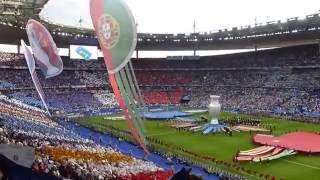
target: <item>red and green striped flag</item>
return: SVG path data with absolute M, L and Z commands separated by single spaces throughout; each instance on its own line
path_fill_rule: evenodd
M 132 135 L 138 144 L 143 148 L 145 152 L 149 152 L 146 147 L 145 129 L 142 120 L 142 113 L 140 112 L 144 105 L 143 99 L 136 80 L 133 69 L 132 64 L 130 60 L 136 46 L 137 38 L 136 25 L 132 14 L 129 8 L 123 0 L 90 0 L 90 13 L 97 37 L 103 53 L 109 76 L 109 80 L 117 100 L 127 120 Z

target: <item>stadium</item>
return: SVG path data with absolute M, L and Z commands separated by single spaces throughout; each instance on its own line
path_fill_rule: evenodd
M 228 22 L 229 28 L 224 28 L 223 19 L 215 25 L 209 23 L 209 12 L 200 12 L 210 5 L 190 0 L 177 8 L 175 2 L 170 5 L 163 2 L 145 2 L 145 7 L 136 1 L 118 0 L 1 0 L 0 6 L 0 179 L 86 179 L 154 180 L 221 179 L 225 180 L 260 179 L 317 179 L 320 174 L 320 21 L 319 4 L 306 4 L 314 8 L 296 7 L 309 10 L 280 16 L 291 8 L 280 7 L 280 14 L 275 13 L 275 18 L 258 21 L 254 14 L 259 12 L 241 3 L 238 9 L 247 10 L 254 21 L 248 25 L 239 20 Z M 201 7 L 194 12 L 201 18 L 188 20 L 189 15 L 179 11 L 189 12 L 188 6 Z M 170 13 L 173 8 L 176 13 L 175 33 L 171 22 L 158 22 L 158 17 L 175 19 Z M 221 13 L 228 4 L 224 4 L 217 12 Z M 166 13 L 157 16 L 155 12 L 163 12 L 169 6 Z M 233 20 L 237 13 L 231 12 Z M 190 23 L 187 30 L 184 22 Z M 161 32 L 152 32 L 163 27 Z M 74 19 L 67 22 L 69 16 Z M 54 19 L 60 15 L 61 20 Z M 216 31 L 213 26 L 221 28 Z

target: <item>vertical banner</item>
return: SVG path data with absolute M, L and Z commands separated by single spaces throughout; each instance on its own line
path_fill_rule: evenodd
M 32 54 L 28 48 L 23 40 L 21 40 L 21 44 L 24 55 L 29 69 L 30 75 L 31 73 L 32 80 L 43 104 L 47 111 L 50 116 L 51 116 L 50 112 L 47 105 L 45 101 L 44 94 L 43 90 L 41 86 L 38 78 L 36 72 L 35 67 L 35 63 L 34 58 Z
M 39 22 L 35 20 L 31 19 L 27 22 L 26 29 L 27 33 L 31 48 L 32 48 L 36 62 L 40 68 L 46 78 L 50 78 L 59 75 L 63 70 L 63 63 L 58 53 L 58 50 L 54 41 L 48 30 Z
M 132 135 L 138 144 L 143 148 L 146 153 L 148 153 L 146 146 L 145 129 L 142 121 L 141 104 L 141 94 L 137 86 L 137 83 L 132 75 L 133 71 L 130 71 L 131 67 L 129 61 L 136 47 L 137 39 L 136 25 L 132 14 L 130 10 L 123 0 L 90 0 L 90 13 L 97 37 L 104 56 L 105 63 L 107 68 L 111 85 L 117 100 L 126 118 Z

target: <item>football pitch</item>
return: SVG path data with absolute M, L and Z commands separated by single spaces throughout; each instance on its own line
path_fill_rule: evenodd
M 167 144 L 189 150 L 189 151 L 215 158 L 215 159 L 234 164 L 233 158 L 237 151 L 242 150 L 248 150 L 257 147 L 252 141 L 252 134 L 248 132 L 234 132 L 232 136 L 228 136 L 223 133 L 217 134 L 204 135 L 200 133 L 196 133 L 187 131 L 177 131 L 176 129 L 169 126 L 166 121 L 161 121 L 149 120 L 144 123 L 147 131 L 147 137 L 159 140 L 165 144 Z M 261 174 L 266 174 L 270 175 L 270 180 L 273 175 L 278 179 L 288 179 L 292 180 L 299 179 L 316 179 L 320 177 L 320 155 L 297 154 L 297 155 L 282 158 L 274 161 L 258 163 L 248 162 L 239 162 L 235 164 L 250 171 L 249 179 L 259 179 Z M 245 115 L 229 113 L 220 113 L 220 119 L 227 119 L 236 116 L 247 118 L 261 119 L 262 125 L 267 125 L 276 126 L 272 133 L 272 134 L 276 136 L 294 131 L 299 131 L 320 132 L 320 125 L 286 120 L 278 118 L 269 118 L 249 115 Z M 122 120 L 109 120 L 99 116 L 77 120 L 77 122 L 83 125 L 91 127 L 102 132 L 107 132 L 112 127 L 120 130 L 127 131 L 128 127 L 126 121 Z M 217 167 L 234 172 L 239 172 L 233 167 L 222 164 L 217 165 Z M 198 118 L 202 115 L 208 116 L 208 113 L 196 115 L 195 117 Z M 170 147 L 166 150 L 170 153 Z M 239 173 L 243 175 L 248 175 L 245 173 Z M 181 156 L 185 155 L 182 152 Z

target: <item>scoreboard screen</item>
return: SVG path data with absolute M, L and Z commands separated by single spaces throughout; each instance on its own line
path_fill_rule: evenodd
M 73 59 L 83 59 L 88 61 L 89 60 L 97 60 L 98 58 L 98 50 L 97 46 L 88 46 L 74 45 L 70 45 L 70 58 Z

